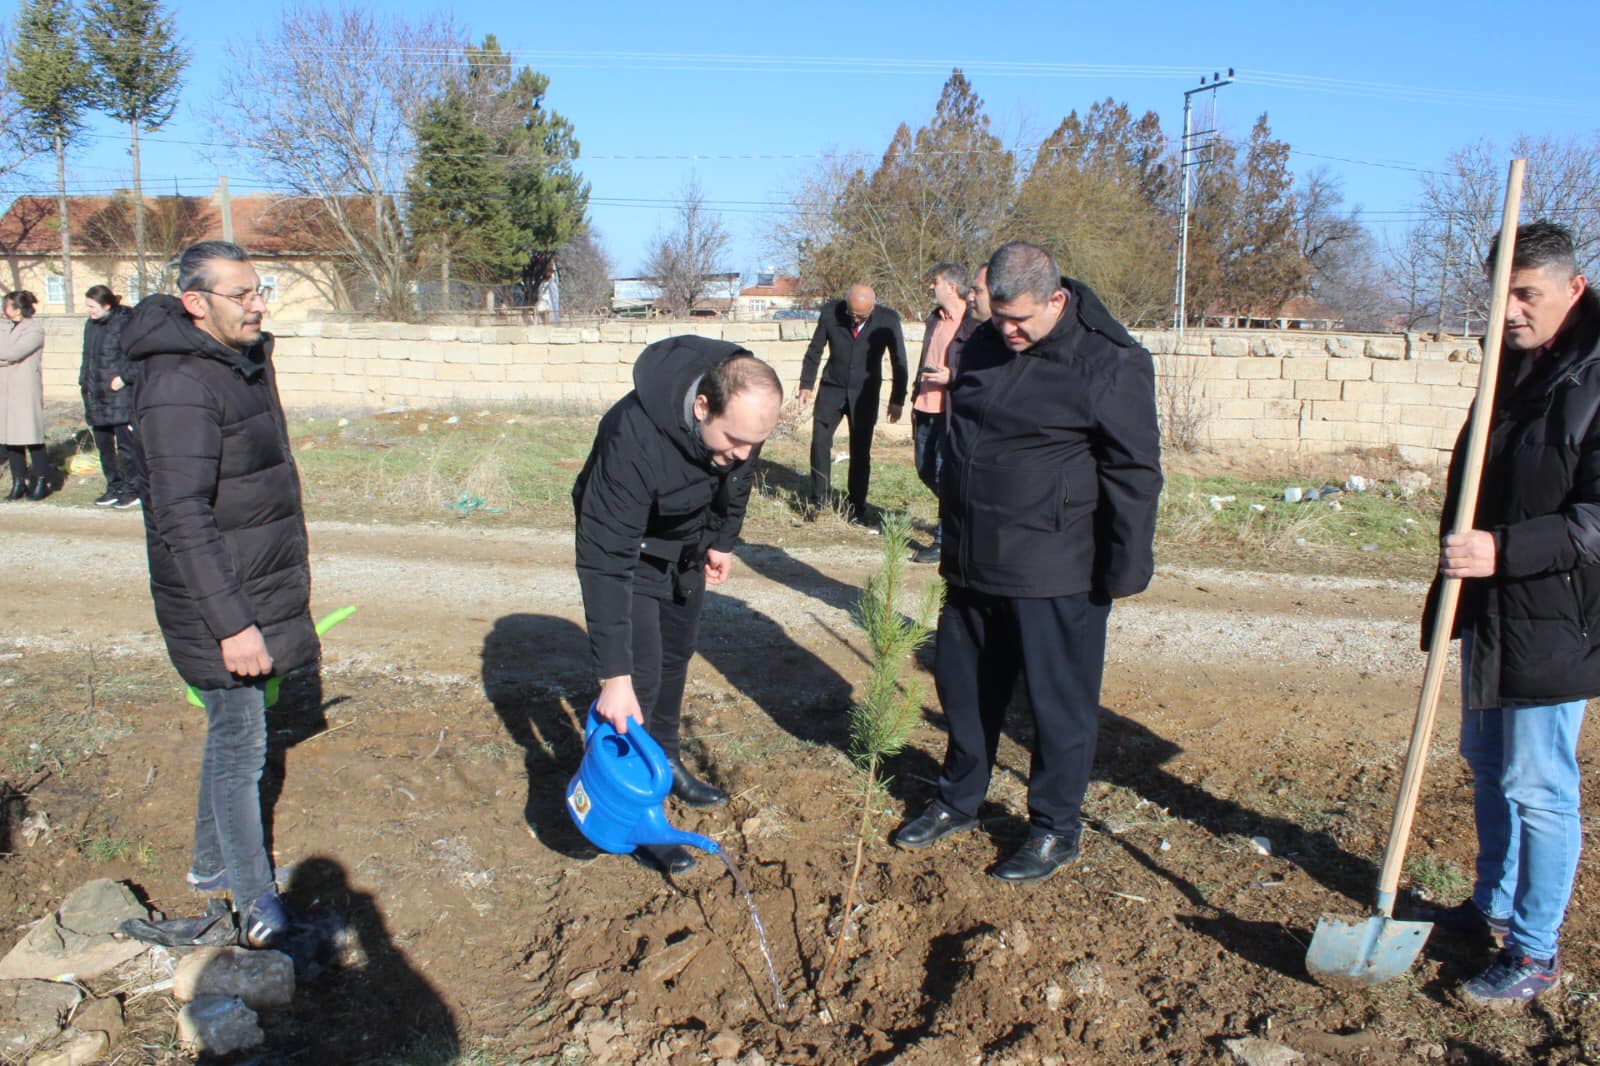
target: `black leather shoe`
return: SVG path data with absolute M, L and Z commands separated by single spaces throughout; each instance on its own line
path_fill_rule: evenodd
M 673 777 L 672 794 L 690 807 L 701 808 L 717 807 L 727 803 L 729 798 L 723 790 L 711 784 L 695 778 L 686 768 L 679 759 L 671 759 Z
M 954 815 L 934 801 L 922 813 L 899 828 L 892 837 L 892 844 L 907 849 L 919 849 L 930 845 L 948 836 L 969 830 L 977 824 L 977 818 Z
M 50 493 L 50 488 L 48 483 L 45 479 L 41 478 L 32 483 L 27 492 L 27 497 L 29 500 L 38 501 L 45 499 Z
M 1009 857 L 990 871 L 992 877 L 1012 883 L 1027 883 L 1044 879 L 1061 867 L 1077 858 L 1079 853 L 1078 839 L 1056 834 L 1034 833 Z
M 937 543 L 918 550 L 914 553 L 912 561 L 918 564 L 939 564 L 941 560 L 941 546 Z
M 632 854 L 641 865 L 667 875 L 678 875 L 691 869 L 697 864 L 694 857 L 685 847 L 678 845 L 639 845 Z
M 26 491 L 26 486 L 24 481 L 14 479 L 11 488 L 5 497 L 5 501 L 14 501 L 22 498 Z

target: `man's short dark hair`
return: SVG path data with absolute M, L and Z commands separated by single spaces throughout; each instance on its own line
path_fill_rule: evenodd
M 1041 302 L 1047 301 L 1060 287 L 1060 275 L 1053 257 L 1042 247 L 1022 241 L 1012 241 L 1003 245 L 993 253 L 988 263 L 987 285 L 992 303 L 1009 303 L 1026 293 Z
M 249 255 L 237 244 L 224 241 L 203 241 L 190 246 L 181 255 L 178 262 L 177 283 L 180 292 L 208 290 L 216 284 L 215 277 L 209 270 L 209 265 L 213 260 L 249 261 Z
M 722 414 L 733 397 L 748 391 L 765 391 L 777 396 L 781 403 L 783 391 L 779 377 L 769 365 L 748 352 L 738 352 L 716 364 L 702 376 L 696 391 L 707 399 L 707 418 L 713 418 Z
M 1512 269 L 1555 269 L 1569 279 L 1578 273 L 1573 236 L 1568 228 L 1543 219 L 1518 226 L 1512 260 Z M 1499 234 L 1497 233 L 1491 243 L 1485 266 L 1486 272 L 1493 273 L 1499 249 Z
M 968 286 L 969 280 L 965 267 L 957 263 L 946 261 L 935 264 L 929 270 L 927 276 L 930 282 L 937 280 L 942 280 L 950 284 L 960 293 L 964 293 Z

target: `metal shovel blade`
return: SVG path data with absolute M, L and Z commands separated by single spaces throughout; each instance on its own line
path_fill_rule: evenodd
M 1324 916 L 1319 922 L 1306 958 L 1308 971 L 1319 983 L 1363 987 L 1379 985 L 1408 971 L 1431 933 L 1432 922 L 1402 921 L 1380 915 L 1369 918 L 1348 920 Z

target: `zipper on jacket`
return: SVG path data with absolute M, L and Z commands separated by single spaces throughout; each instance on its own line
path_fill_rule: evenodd
M 971 466 L 987 422 L 987 414 L 1001 397 L 1002 392 L 1007 393 L 1016 387 L 1026 368 L 1023 358 L 1019 353 L 1013 353 L 1011 365 L 1015 370 L 1001 388 L 997 388 L 981 408 L 976 430 L 973 435 L 972 447 L 965 463 L 963 483 L 970 484 L 972 477 Z M 972 534 L 975 524 L 969 498 L 967 505 L 967 532 L 962 544 L 963 556 L 961 571 L 963 576 L 968 576 L 971 570 Z
M 1575 605 L 1580 632 L 1586 643 L 1589 635 L 1583 599 L 1575 578 L 1572 572 L 1563 573 L 1563 579 L 1568 587 Z

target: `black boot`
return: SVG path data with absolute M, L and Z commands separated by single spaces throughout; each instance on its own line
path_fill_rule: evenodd
M 50 493 L 50 488 L 48 482 L 45 478 L 41 477 L 34 480 L 31 485 L 26 494 L 29 500 L 38 501 L 45 499 Z
M 26 485 L 23 479 L 14 479 L 10 490 L 5 497 L 6 502 L 22 499 L 26 491 Z
M 679 845 L 639 845 L 633 853 L 635 860 L 650 868 L 667 875 L 676 875 L 686 872 L 695 866 L 696 860 L 687 849 Z
M 729 797 L 725 792 L 715 786 L 694 777 L 684 766 L 679 758 L 670 759 L 673 776 L 672 794 L 689 806 L 699 808 L 707 808 L 719 806 L 728 802 Z

